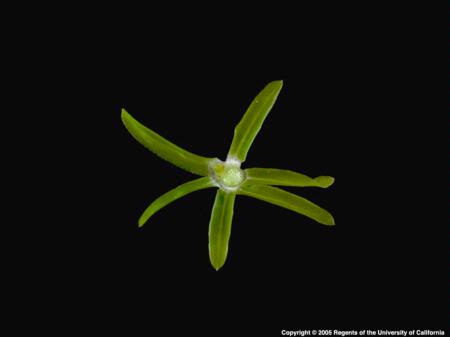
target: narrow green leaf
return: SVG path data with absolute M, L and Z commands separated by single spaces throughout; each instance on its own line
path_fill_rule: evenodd
M 271 82 L 257 95 L 248 108 L 246 112 L 234 130 L 234 136 L 228 155 L 229 158 L 235 158 L 242 162 L 244 162 L 250 147 L 277 98 L 283 84 L 283 80 Z
M 139 227 L 142 227 L 149 218 L 158 211 L 162 208 L 176 200 L 188 194 L 198 190 L 209 188 L 215 186 L 211 178 L 209 177 L 203 177 L 183 184 L 175 188 L 164 194 L 152 202 L 143 213 L 139 219 Z
M 316 205 L 308 200 L 278 188 L 270 186 L 258 185 L 244 185 L 239 189 L 238 194 L 249 196 L 258 199 L 283 207 L 303 215 L 307 216 L 316 221 L 325 225 L 335 225 L 333 217 L 329 212 Z
M 334 183 L 334 178 L 329 176 L 321 176 L 314 178 L 289 170 L 266 168 L 250 168 L 245 170 L 248 184 L 251 185 L 271 185 L 286 186 L 309 187 L 319 187 L 326 188 L 330 186 Z
M 153 131 L 143 125 L 136 120 L 124 109 L 122 109 L 121 117 L 124 124 L 127 129 L 136 140 L 158 156 L 174 165 L 197 175 L 206 176 L 208 175 L 208 163 L 213 158 L 208 158 L 197 155 L 185 150 L 170 142 Z
M 212 211 L 209 227 L 209 253 L 211 264 L 217 271 L 223 266 L 226 260 L 228 251 L 228 244 L 231 232 L 231 228 L 233 213 L 233 209 L 236 193 L 229 193 L 219 189 L 216 194 L 215 200 Z

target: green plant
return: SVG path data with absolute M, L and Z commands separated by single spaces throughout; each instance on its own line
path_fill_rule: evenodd
M 331 214 L 308 200 L 273 186 L 321 187 L 326 188 L 333 184 L 334 178 L 327 176 L 312 178 L 302 174 L 287 170 L 267 168 L 255 168 L 241 169 L 241 163 L 245 161 L 250 147 L 277 98 L 283 84 L 283 81 L 272 81 L 255 97 L 241 120 L 235 128 L 233 140 L 225 162 L 215 158 L 209 158 L 200 156 L 187 151 L 170 142 L 138 122 L 124 108 L 121 115 L 124 125 L 136 140 L 163 159 L 185 170 L 202 177 L 186 183 L 179 186 L 161 196 L 151 203 L 141 216 L 138 222 L 140 228 L 154 214 L 159 210 L 170 203 L 194 191 L 218 186 L 209 226 L 209 255 L 212 266 L 217 270 L 221 268 L 225 262 L 227 256 L 235 198 L 237 194 L 256 198 L 286 208 L 309 217 L 324 225 L 335 225 L 334 220 Z

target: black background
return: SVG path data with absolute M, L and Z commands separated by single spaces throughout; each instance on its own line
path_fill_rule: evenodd
M 50 302 L 49 318 L 55 315 L 73 329 L 93 322 L 96 326 L 160 328 L 181 332 L 205 331 L 212 336 L 224 331 L 232 336 L 241 331 L 278 336 L 282 329 L 444 329 L 448 319 L 448 234 L 447 175 L 443 149 L 446 118 L 442 69 L 435 68 L 445 55 L 436 49 L 426 10 L 410 7 L 307 4 L 293 10 L 277 7 L 247 11 L 227 8 L 176 8 L 169 10 L 149 8 L 140 12 L 107 8 L 83 12 L 60 8 L 50 24 L 42 22 L 24 32 L 26 54 L 21 54 L 22 73 L 29 78 L 25 85 L 35 90 L 29 99 L 46 117 L 29 116 L 28 125 L 36 119 L 47 126 L 35 141 L 49 152 L 32 151 L 30 161 L 41 179 L 33 183 L 52 196 L 39 207 L 35 219 L 21 230 L 21 246 L 9 254 L 21 257 L 21 264 L 13 264 L 24 292 L 22 302 L 37 312 Z M 336 227 L 325 227 L 295 213 L 247 197 L 237 196 L 228 260 L 218 273 L 210 265 L 208 255 L 208 224 L 215 190 L 195 192 L 159 211 L 143 229 L 137 229 L 137 217 L 154 198 L 195 177 L 158 158 L 132 139 L 121 123 L 120 110 L 123 106 L 139 121 L 178 145 L 198 154 L 225 159 L 234 127 L 255 95 L 271 80 L 284 79 L 283 90 L 256 139 L 242 167 L 274 167 L 295 170 L 312 176 L 331 175 L 337 179 L 331 189 L 288 189 L 328 209 L 335 217 Z

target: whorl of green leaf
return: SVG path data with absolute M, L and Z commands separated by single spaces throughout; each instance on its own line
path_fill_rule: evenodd
M 152 202 L 143 213 L 139 220 L 139 227 L 143 226 L 146 221 L 158 211 L 172 202 L 192 192 L 212 187 L 218 187 L 211 215 L 209 227 L 209 250 L 210 262 L 217 271 L 223 266 L 227 258 L 235 198 L 237 194 L 248 196 L 285 208 L 306 216 L 320 223 L 331 226 L 335 224 L 333 216 L 327 211 L 313 203 L 301 197 L 270 185 L 326 188 L 334 184 L 334 178 L 329 176 L 320 176 L 313 178 L 293 171 L 268 168 L 251 168 L 243 170 L 239 167 L 245 160 L 248 152 L 265 119 L 273 106 L 283 85 L 283 81 L 272 81 L 255 97 L 241 120 L 235 128 L 233 140 L 226 161 L 222 163 L 219 159 L 199 156 L 177 146 L 141 124 L 130 115 L 126 110 L 122 109 L 121 117 L 126 128 L 136 140 L 160 157 L 173 164 L 185 170 L 205 177 L 188 182 L 177 187 L 164 194 Z

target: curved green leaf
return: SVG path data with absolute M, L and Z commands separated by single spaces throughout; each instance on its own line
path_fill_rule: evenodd
M 286 208 L 298 213 L 306 216 L 324 225 L 335 225 L 333 217 L 330 213 L 313 203 L 301 197 L 278 188 L 270 186 L 258 185 L 244 185 L 238 190 L 238 194 L 249 196 L 258 199 Z
M 176 200 L 188 194 L 198 190 L 209 188 L 215 186 L 211 178 L 209 177 L 203 177 L 183 184 L 175 188 L 164 194 L 152 202 L 143 213 L 139 219 L 139 227 L 142 227 L 149 218 L 158 211 L 162 208 Z
M 330 186 L 334 183 L 334 178 L 329 176 L 321 176 L 314 178 L 289 170 L 266 168 L 250 168 L 245 170 L 247 181 L 249 185 L 271 185 L 286 186 L 309 187 L 319 187 L 326 188 Z
M 216 194 L 215 200 L 212 211 L 209 227 L 209 253 L 211 264 L 217 271 L 223 266 L 226 260 L 228 251 L 228 243 L 230 238 L 234 204 L 236 193 L 229 193 L 219 189 Z
M 127 129 L 134 138 L 148 149 L 163 159 L 181 168 L 197 175 L 206 176 L 208 175 L 208 163 L 212 158 L 203 157 L 185 150 L 170 142 L 156 133 L 143 125 L 136 120 L 124 109 L 122 109 L 121 117 L 124 124 Z
M 246 112 L 234 130 L 234 137 L 228 154 L 228 158 L 235 158 L 242 162 L 244 162 L 250 147 L 277 98 L 283 84 L 283 80 L 271 82 L 257 95 L 248 108 Z

